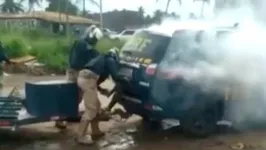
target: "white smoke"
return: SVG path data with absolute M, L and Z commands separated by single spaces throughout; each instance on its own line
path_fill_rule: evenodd
M 224 8 L 215 19 L 207 21 L 180 21 L 166 20 L 160 25 L 150 27 L 149 29 L 159 31 L 169 35 L 179 28 L 190 28 L 194 30 L 201 29 L 206 29 L 214 27 L 223 23 L 227 23 L 233 26 L 233 22 L 239 22 L 239 28 L 231 34 L 217 41 L 213 35 L 208 36 L 201 42 L 202 52 L 206 59 L 199 61 L 193 61 L 189 64 L 177 61 L 176 63 L 174 57 L 177 56 L 186 56 L 186 60 L 197 60 L 199 56 L 183 54 L 187 52 L 186 51 L 180 54 L 180 48 L 175 51 L 171 50 L 171 54 L 166 54 L 161 67 L 170 69 L 174 72 L 182 73 L 182 75 L 188 83 L 200 86 L 203 91 L 223 93 L 228 89 L 231 101 L 232 100 L 238 101 L 236 105 L 231 104 L 226 115 L 236 122 L 241 123 L 244 121 L 266 121 L 266 97 L 265 93 L 266 81 L 266 27 L 263 23 L 263 18 L 265 17 L 261 12 L 263 10 L 259 4 L 262 4 L 263 0 L 255 5 L 246 0 L 237 0 L 237 7 Z M 192 47 L 194 43 L 191 43 L 187 46 Z M 166 89 L 161 89 L 162 92 Z

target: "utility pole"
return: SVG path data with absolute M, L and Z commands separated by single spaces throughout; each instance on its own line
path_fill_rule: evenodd
M 86 14 L 85 16 L 86 13 L 85 14 L 86 11 L 86 0 L 83 0 L 83 14 L 82 15 L 86 17 Z
M 103 10 L 102 5 L 102 0 L 98 0 L 101 2 L 99 2 L 100 8 L 100 28 L 103 32 L 103 12 L 102 8 Z

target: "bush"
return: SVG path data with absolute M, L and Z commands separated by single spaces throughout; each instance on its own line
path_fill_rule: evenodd
M 57 35 L 40 30 L 35 29 L 33 30 L 24 29 L 24 30 L 15 29 L 11 32 L 4 29 L 0 27 L 0 31 L 3 33 L 0 36 L 0 40 L 2 40 L 6 48 L 5 50 L 7 54 L 10 58 L 19 57 L 27 55 L 32 55 L 39 59 L 37 60 L 47 65 L 48 69 L 52 69 L 60 71 L 66 69 L 67 65 L 68 57 L 70 49 L 75 39 L 73 37 L 69 37 Z M 96 49 L 103 53 L 109 50 L 110 48 L 115 47 L 121 48 L 124 43 L 117 39 L 112 39 L 105 37 L 99 41 L 96 46 Z

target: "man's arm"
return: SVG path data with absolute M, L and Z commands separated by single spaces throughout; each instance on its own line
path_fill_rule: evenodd
M 4 48 L 2 47 L 0 47 L 0 60 L 1 62 L 4 61 L 9 64 L 11 63 L 11 62 L 7 56 L 6 55 L 4 51 Z M 7 49 L 9 49 L 8 46 Z
M 118 62 L 113 58 L 111 57 L 110 56 L 107 60 L 108 69 L 109 73 L 113 79 L 114 80 L 116 80 L 118 76 L 119 66 Z
M 76 41 L 72 47 L 72 48 L 69 60 L 70 67 L 76 68 L 80 68 L 82 67 L 80 63 L 80 58 L 81 60 L 84 56 L 84 48 L 86 51 L 86 43 L 83 41 Z
M 100 84 L 104 82 L 107 78 L 109 76 L 100 76 L 98 80 L 97 79 L 97 84 L 99 90 L 100 88 Z

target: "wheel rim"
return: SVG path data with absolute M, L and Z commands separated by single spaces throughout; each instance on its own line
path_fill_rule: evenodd
M 202 117 L 195 117 L 191 120 L 183 124 L 185 125 L 183 126 L 185 130 L 189 131 L 190 133 L 195 134 L 201 136 L 207 135 L 211 133 L 214 129 L 216 125 L 216 122 L 213 120 L 215 120 L 212 115 L 210 115 L 204 114 L 206 115 L 202 115 L 205 117 L 200 116 Z

